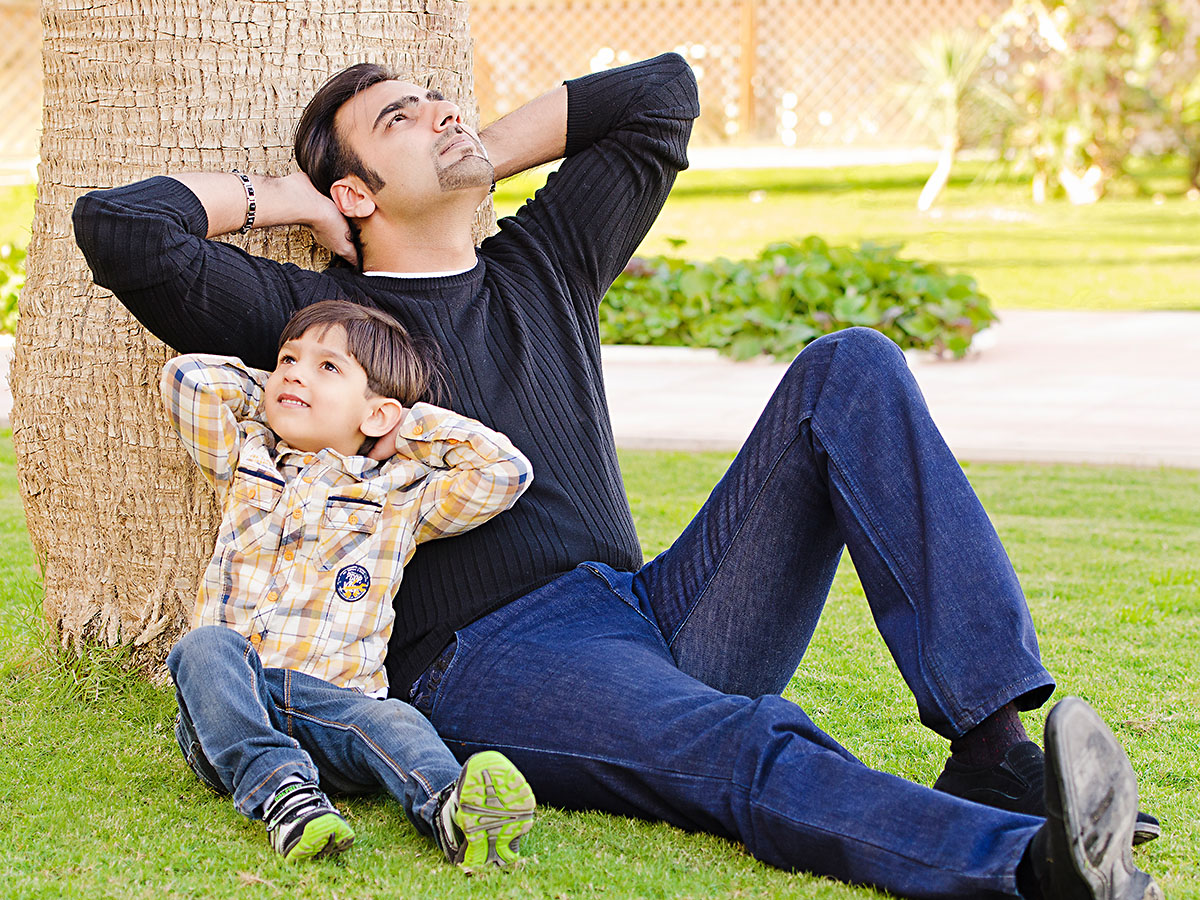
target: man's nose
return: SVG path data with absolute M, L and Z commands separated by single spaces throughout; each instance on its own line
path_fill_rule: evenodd
M 436 101 L 436 106 L 434 112 L 435 127 L 439 130 L 445 130 L 457 124 L 461 123 L 461 110 L 457 105 L 451 101 L 444 100 L 440 101 Z

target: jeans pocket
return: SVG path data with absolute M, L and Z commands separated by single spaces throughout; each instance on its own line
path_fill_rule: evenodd
M 229 790 L 223 786 L 216 771 L 203 752 L 189 717 L 181 709 L 175 717 L 175 737 L 187 764 L 201 783 L 219 795 L 226 796 L 230 794 Z
M 457 632 L 431 664 L 414 683 L 410 693 L 410 703 L 426 718 L 432 720 L 437 704 L 439 690 L 449 669 L 455 660 L 460 643 Z

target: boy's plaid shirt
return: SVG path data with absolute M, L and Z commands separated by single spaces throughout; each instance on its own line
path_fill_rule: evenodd
M 268 373 L 248 367 L 235 358 L 198 354 L 174 358 L 164 368 L 161 387 L 168 414 L 188 451 L 215 490 L 223 512 L 215 549 L 199 590 L 191 626 L 224 625 L 250 638 L 265 666 L 298 670 L 341 686 L 378 694 L 388 687 L 383 663 L 394 619 L 392 599 L 417 543 L 470 529 L 513 505 L 533 478 L 528 460 L 502 435 L 450 411 L 419 402 L 408 410 L 397 434 L 397 455 L 381 463 L 362 456 L 344 457 L 330 449 L 308 454 L 289 448 L 260 420 L 263 390 Z

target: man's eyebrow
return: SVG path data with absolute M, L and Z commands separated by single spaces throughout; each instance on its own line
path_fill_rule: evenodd
M 389 115 L 399 110 L 408 108 L 420 102 L 420 98 L 415 95 L 407 95 L 387 104 L 378 114 L 372 126 L 373 131 Z M 441 92 L 434 90 L 428 90 L 425 95 L 426 101 L 441 101 L 445 99 Z

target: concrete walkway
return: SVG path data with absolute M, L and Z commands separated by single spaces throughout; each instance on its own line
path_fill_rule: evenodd
M 963 361 L 949 362 L 910 357 L 911 367 L 947 440 L 959 459 L 1168 465 L 1200 469 L 1200 312 L 1133 313 L 1002 311 L 1000 324 L 978 339 L 982 349 Z M 709 351 L 668 348 L 606 347 L 604 361 L 617 446 L 632 448 L 735 449 L 740 446 L 785 369 L 786 365 L 730 362 Z
M 980 350 L 964 361 L 944 362 L 914 357 L 910 363 L 937 422 L 959 459 L 1103 463 L 1200 468 L 1200 312 L 1149 312 L 1135 313 L 1007 311 L 998 325 L 980 338 Z M 710 351 L 679 348 L 606 347 L 603 356 L 617 446 L 628 448 L 735 449 L 741 444 L 787 366 L 760 362 L 733 363 Z M 12 404 L 4 376 L 12 349 L 0 343 L 0 423 L 7 424 Z

